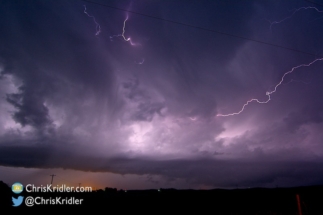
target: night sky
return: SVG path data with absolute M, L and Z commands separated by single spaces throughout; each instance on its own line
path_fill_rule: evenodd
M 76 184 L 80 183 L 100 187 L 115 187 L 121 189 L 177 188 L 181 189 L 255 187 L 281 187 L 323 184 L 323 7 L 303 0 L 266 1 L 158 0 L 95 0 L 98 4 L 77 0 L 0 0 L 0 7 L 0 171 L 0 179 L 9 184 L 14 182 L 44 184 L 50 182 L 50 174 L 55 174 L 54 183 Z

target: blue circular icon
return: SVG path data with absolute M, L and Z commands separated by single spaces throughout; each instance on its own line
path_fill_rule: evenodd
M 17 194 L 21 193 L 23 190 L 23 185 L 21 183 L 17 182 L 18 183 L 14 183 L 12 186 L 12 192 L 16 193 Z

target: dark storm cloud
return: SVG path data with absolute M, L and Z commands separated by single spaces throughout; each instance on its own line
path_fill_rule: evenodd
M 152 61 L 147 60 L 144 65 L 148 65 L 156 71 L 151 71 L 145 74 L 144 80 L 150 78 L 149 82 L 155 83 L 154 87 L 160 90 L 163 94 L 167 96 L 168 106 L 174 114 L 179 115 L 184 113 L 187 116 L 211 117 L 215 115 L 216 109 L 215 92 L 220 89 L 217 87 L 225 83 L 219 81 L 219 77 L 224 76 L 224 70 L 223 65 L 232 58 L 232 54 L 246 41 L 230 38 L 216 34 L 166 22 L 155 23 L 155 21 L 132 15 L 133 19 L 140 21 L 139 23 L 147 23 L 152 24 L 149 32 L 151 36 L 149 40 L 145 44 L 145 49 L 148 56 Z M 166 3 L 145 1 L 137 4 L 139 9 L 144 6 L 146 11 L 155 15 L 180 22 L 194 24 L 207 28 L 220 30 L 224 32 L 239 31 L 243 31 L 244 36 L 250 33 L 247 21 L 252 14 L 247 12 L 252 10 L 253 6 L 247 4 L 237 3 L 233 4 L 220 2 L 205 2 L 201 5 L 194 2 L 188 2 L 184 4 L 180 2 L 168 2 Z M 221 11 L 213 12 L 213 7 L 226 8 L 226 12 Z M 178 10 L 182 11 L 179 16 Z M 194 18 L 192 15 L 194 11 Z
M 133 114 L 131 117 L 132 120 L 137 121 L 151 121 L 155 114 L 162 115 L 161 111 L 165 106 L 166 105 L 162 102 L 154 101 L 154 98 L 151 98 L 155 95 L 150 95 L 150 93 L 146 90 L 141 88 L 139 81 L 136 77 L 135 79 L 129 80 L 123 83 L 122 86 L 124 91 L 125 97 L 135 104 L 135 107 L 133 107 Z
M 161 110 L 163 107 L 163 105 L 161 104 L 157 104 L 143 103 L 139 105 L 139 109 L 138 113 L 134 116 L 134 120 L 140 120 L 151 121 L 155 113 L 161 114 Z
M 67 10 L 64 6 L 71 6 L 70 2 L 54 4 L 48 4 L 41 1 L 35 1 L 34 4 L 28 3 L 6 2 L 8 9 L 13 8 L 17 9 L 17 14 L 13 14 L 8 11 L 3 15 L 8 22 L 4 22 L 6 31 L 2 36 L 2 40 L 7 41 L 6 46 L 2 47 L 2 56 L 11 60 L 14 65 L 12 65 L 20 68 L 13 72 L 24 81 L 28 80 L 28 84 L 52 84 L 56 82 L 55 78 L 60 78 L 80 84 L 87 90 L 95 90 L 97 94 L 101 95 L 107 93 L 113 79 L 111 75 L 111 70 L 106 63 L 106 59 L 95 50 L 98 48 L 98 43 L 91 44 L 87 41 L 87 37 L 80 34 L 76 27 L 82 27 L 82 23 L 70 22 L 66 23 L 67 17 Z M 78 16 L 83 18 L 83 9 L 78 13 L 74 12 L 70 14 L 73 17 Z M 46 90 L 55 94 L 58 90 L 50 88 Z M 19 48 L 15 46 L 19 43 Z M 31 69 L 28 68 L 35 67 Z
M 287 115 L 283 120 L 290 129 L 292 131 L 294 131 L 300 128 L 302 125 L 311 123 L 315 123 L 319 124 L 323 122 L 323 105 L 319 105 L 319 106 L 310 107 L 306 107 L 301 110 L 302 111 L 296 112 L 292 112 Z
M 302 184 L 321 184 L 323 180 L 321 160 L 300 161 L 295 161 L 267 159 L 238 159 L 234 161 L 226 160 L 203 159 L 195 160 L 178 159 L 158 161 L 145 158 L 93 158 L 80 156 L 72 154 L 65 149 L 58 150 L 54 148 L 50 148 L 54 153 L 48 153 L 48 147 L 37 146 L 39 147 L 1 147 L 1 162 L 6 166 L 21 166 L 22 164 L 26 167 L 51 168 L 68 168 L 85 171 L 104 172 L 106 171 L 121 174 L 132 174 L 147 175 L 150 181 L 149 175 L 157 175 L 162 176 L 164 180 L 184 179 L 193 185 L 205 185 L 217 187 L 258 186 L 298 186 Z
M 26 69 L 24 70 L 29 70 L 28 76 L 23 79 L 24 81 L 23 85 L 19 87 L 19 93 L 7 94 L 6 100 L 18 110 L 13 115 L 14 120 L 19 123 L 23 126 L 30 125 L 39 129 L 44 129 L 46 126 L 51 124 L 52 122 L 48 114 L 48 110 L 44 103 L 44 96 L 46 96 L 46 91 L 55 90 L 54 88 L 50 89 L 50 85 L 47 83 L 45 87 L 46 78 L 41 76 L 41 72 L 37 71 L 36 72 L 32 71 L 38 69 Z
M 2 13 L 4 18 L 8 22 L 1 22 L 3 29 L 6 29 L 1 36 L 2 41 L 6 41 L 6 45 L 2 47 L 0 52 L 5 61 L 5 68 L 4 75 L 8 74 L 13 75 L 21 80 L 22 84 L 18 87 L 20 92 L 7 95 L 7 100 L 17 109 L 13 116 L 15 120 L 23 125 L 30 125 L 40 129 L 44 128 L 52 122 L 49 115 L 49 111 L 44 102 L 69 105 L 69 101 L 76 100 L 70 96 L 78 96 L 79 100 L 87 100 L 87 96 L 92 93 L 103 103 L 111 98 L 113 82 L 113 76 L 111 70 L 103 57 L 94 51 L 91 45 L 87 42 L 85 37 L 78 37 L 78 32 L 67 29 L 73 26 L 82 26 L 78 23 L 70 23 L 66 26 L 66 14 L 65 5 L 59 4 L 49 5 L 40 1 L 35 1 L 34 4 L 19 2 L 3 2 L 4 6 L 7 10 Z M 18 14 L 12 13 L 10 8 Z
M 126 13 L 93 4 L 86 4 L 89 14 L 94 15 L 101 28 L 100 34 L 95 36 L 96 24 L 84 13 L 83 1 L 40 1 L 24 2 L 2 1 L 0 9 L 0 27 L 2 31 L 0 38 L 3 43 L 0 49 L 1 93 L 3 97 L 0 104 L 1 109 L 0 146 L 0 165 L 46 168 L 65 168 L 87 171 L 106 171 L 121 174 L 148 174 L 148 180 L 156 182 L 152 176 L 159 175 L 167 180 L 183 179 L 192 184 L 216 186 L 259 186 L 322 183 L 322 165 L 323 147 L 319 144 L 323 141 L 322 90 L 321 63 L 301 69 L 289 75 L 267 104 L 250 103 L 241 114 L 229 117 L 215 117 L 219 113 L 239 112 L 245 102 L 252 98 L 266 99 L 266 92 L 281 80 L 282 75 L 293 67 L 311 62 L 313 57 L 288 50 L 212 32 L 129 13 L 124 35 L 141 44 L 135 47 L 121 37 L 114 37 L 111 42 L 110 36 L 122 33 Z M 318 15 L 307 11 L 270 28 L 269 20 L 280 20 L 288 15 L 288 9 L 305 5 L 300 1 L 273 2 L 269 1 L 241 2 L 229 1 L 136 1 L 131 6 L 132 10 L 187 24 L 314 53 L 322 53 L 322 32 L 318 23 L 310 24 Z M 108 3 L 123 8 L 131 7 L 128 1 L 112 1 Z M 136 64 L 141 59 L 145 59 L 142 65 Z M 303 84 L 304 80 L 311 80 L 309 84 Z M 301 82 L 287 82 L 293 79 Z

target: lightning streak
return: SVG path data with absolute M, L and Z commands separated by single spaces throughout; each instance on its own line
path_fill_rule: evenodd
M 125 29 L 126 21 L 127 21 L 129 17 L 128 18 L 128 14 L 127 13 L 126 20 L 125 18 L 123 26 L 123 30 L 122 34 L 115 35 L 111 36 L 110 37 L 111 41 L 114 37 L 122 37 L 125 41 L 129 42 L 132 46 L 137 46 L 141 44 L 137 43 L 134 43 L 129 36 L 127 39 L 124 35 L 125 33 Z
M 92 18 L 94 22 L 96 25 L 96 35 L 95 33 L 96 36 L 100 34 L 101 30 L 100 26 L 95 19 L 95 17 L 88 14 L 86 10 L 87 10 L 86 6 L 84 5 L 83 4 L 84 8 L 84 12 L 88 17 Z
M 315 62 L 319 61 L 323 61 L 323 58 L 318 58 L 320 59 L 317 59 L 308 64 L 302 64 L 294 67 L 289 71 L 285 73 L 284 74 L 282 77 L 280 82 L 275 86 L 274 90 L 266 92 L 266 96 L 269 98 L 265 101 L 261 101 L 257 99 L 252 99 L 248 101 L 243 105 L 241 110 L 235 113 L 227 114 L 218 114 L 215 116 L 220 116 L 225 117 L 230 116 L 237 115 L 243 112 L 246 106 L 250 103 L 254 101 L 260 104 L 264 104 L 269 102 L 271 99 L 271 94 L 275 93 L 276 92 L 278 87 L 283 83 L 285 76 L 291 73 L 295 70 L 301 67 L 308 67 L 315 63 Z
M 283 19 L 279 21 L 276 21 L 272 22 L 268 20 L 267 20 L 270 24 L 270 30 L 272 30 L 272 26 L 275 24 L 278 24 L 283 22 L 293 17 L 294 15 L 295 14 L 300 11 L 302 10 L 306 10 L 311 9 L 315 10 L 320 13 L 322 13 L 323 11 L 321 11 L 315 7 L 310 6 L 308 7 L 303 7 L 296 9 L 295 8 L 293 12 L 290 16 L 286 17 Z
M 286 83 L 282 83 L 282 85 L 287 85 L 293 82 L 297 82 L 306 84 L 310 84 L 310 82 L 306 82 L 301 80 L 296 80 L 292 79 Z M 268 88 L 270 89 L 275 85 L 271 86 Z

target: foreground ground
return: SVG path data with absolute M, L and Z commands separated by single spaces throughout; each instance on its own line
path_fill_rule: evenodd
M 287 188 L 280 188 L 268 189 L 262 188 L 242 189 L 226 190 L 222 189 L 206 190 L 180 190 L 170 189 L 148 190 L 130 190 L 126 191 L 109 188 L 86 193 L 48 192 L 38 192 L 32 193 L 24 191 L 19 194 L 13 193 L 10 186 L 0 181 L 0 208 L 9 207 L 14 209 L 21 208 L 40 208 L 44 209 L 59 208 L 72 208 L 74 209 L 87 207 L 92 208 L 104 207 L 108 210 L 116 209 L 120 212 L 131 209 L 131 210 L 142 211 L 147 210 L 153 212 L 151 209 L 158 210 L 170 210 L 175 208 L 185 210 L 195 209 L 216 211 L 216 214 L 272 214 L 297 215 L 318 214 L 323 215 L 323 200 L 322 196 L 323 186 L 318 186 Z M 21 196 L 24 198 L 22 203 L 19 207 L 14 207 L 12 201 L 12 197 L 17 198 Z M 34 205 L 28 207 L 25 202 L 26 198 L 34 199 L 39 196 Z

